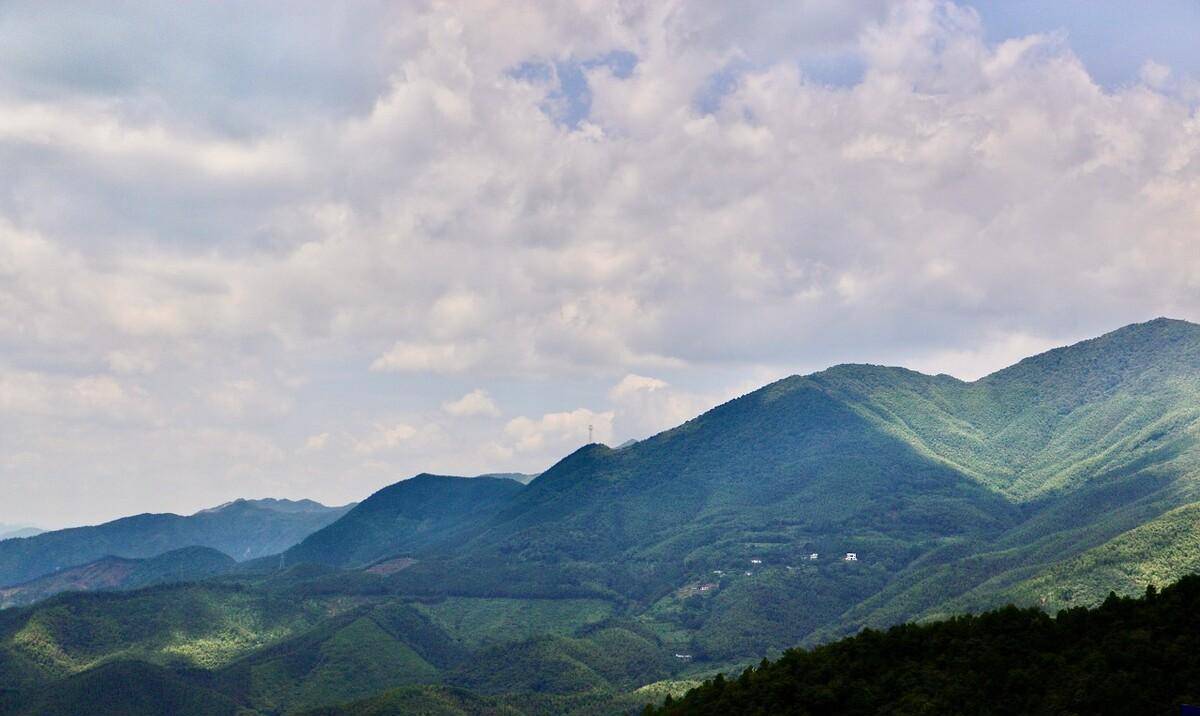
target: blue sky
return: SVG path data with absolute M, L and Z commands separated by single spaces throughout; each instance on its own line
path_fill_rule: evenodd
M 1115 0 L 1057 0 L 1053 2 L 1040 2 L 1033 0 L 993 0 L 968 3 L 980 14 L 989 40 L 995 42 L 1036 33 L 1060 31 L 1097 81 L 1111 88 L 1137 82 L 1142 65 L 1148 60 L 1168 66 L 1180 74 L 1193 77 L 1200 76 L 1200 52 L 1197 48 L 1197 30 L 1200 26 L 1200 4 L 1191 0 L 1157 0 L 1148 3 L 1126 2 Z
M 71 525 L 143 511 L 188 512 L 239 497 L 307 497 L 340 504 L 422 471 L 456 474 L 542 470 L 583 442 L 590 424 L 604 443 L 644 437 L 777 378 L 849 361 L 895 364 L 972 379 L 1032 353 L 1160 315 L 1200 319 L 1197 193 L 1200 189 L 1200 54 L 1189 40 L 1200 26 L 1198 3 L 868 1 L 552 3 L 518 1 L 465 3 L 7 4 L 0 9 L 0 288 L 0 477 L 7 488 L 0 521 Z

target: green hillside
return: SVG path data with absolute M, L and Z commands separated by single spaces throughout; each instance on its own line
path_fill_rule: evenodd
M 165 714 L 188 714 L 196 716 L 231 716 L 246 714 L 231 699 L 167 669 L 136 661 L 115 661 L 67 678 L 27 696 L 18 704 L 6 699 L 4 692 L 0 690 L 0 713 L 16 716 L 39 716 L 45 714 L 87 714 L 97 716 L 161 716 Z
M 1009 603 L 1050 609 L 1099 603 L 1111 590 L 1126 596 L 1178 578 L 1200 567 L 1194 526 L 1200 501 L 1200 326 L 1161 318 L 1037 356 L 974 382 L 880 366 L 850 365 L 780 380 L 658 435 L 619 449 L 586 445 L 530 481 L 421 475 L 385 488 L 295 546 L 202 582 L 122 593 L 60 595 L 26 608 L 0 611 L 0 688 L 19 706 L 61 680 L 134 658 L 161 667 L 194 687 L 220 693 L 248 712 L 275 713 L 320 709 L 327 713 L 611 713 L 627 710 L 671 685 L 738 668 L 796 645 L 818 645 L 871 628 L 991 609 Z
M 353 607 L 354 601 L 339 597 L 324 599 L 306 598 L 231 585 L 200 585 L 172 585 L 127 592 L 61 594 L 31 607 L 0 610 L 0 689 L 29 689 L 113 660 L 137 659 L 157 664 L 218 669 L 244 655 L 304 631 Z
M 219 551 L 204 547 L 187 547 L 144 559 L 129 559 L 118 557 L 107 557 L 81 566 L 68 568 L 12 587 L 0 588 L 0 608 L 30 604 L 65 591 L 125 590 L 166 583 L 194 581 L 229 572 L 237 564 L 234 560 Z
M 883 632 L 868 630 L 855 637 L 807 651 L 789 651 L 778 660 L 747 669 L 735 680 L 720 676 L 657 708 L 646 708 L 646 716 L 768 714 L 1060 714 L 1178 714 L 1180 704 L 1200 702 L 1200 576 L 1189 576 L 1159 593 L 1151 589 L 1140 599 L 1111 596 L 1095 609 L 1077 607 L 1052 617 L 1037 609 L 1008 608 L 926 625 L 900 625 Z
M 473 526 L 522 489 L 522 484 L 512 479 L 484 476 L 476 478 L 419 475 L 380 490 L 361 502 L 340 519 L 306 538 L 283 554 L 282 561 L 286 564 L 310 563 L 343 566 L 361 566 L 403 552 L 421 552 L 452 541 Z

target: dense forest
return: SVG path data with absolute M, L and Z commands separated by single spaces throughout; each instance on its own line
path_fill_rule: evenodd
M 731 680 L 719 675 L 678 699 L 645 710 L 646 716 L 758 714 L 1103 714 L 1177 714 L 1181 704 L 1200 703 L 1200 576 L 1191 575 L 1158 592 L 1151 586 L 1141 598 L 1110 596 L 1096 608 L 1075 607 L 1050 616 L 1038 609 L 1009 607 L 928 624 L 903 624 L 884 631 L 866 630 L 856 636 L 810 650 L 790 650 L 774 662 L 766 660 Z

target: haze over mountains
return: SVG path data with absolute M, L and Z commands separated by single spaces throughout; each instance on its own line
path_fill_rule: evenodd
M 823 642 L 860 629 L 1014 603 L 1051 608 L 1097 603 L 1111 590 L 1132 595 L 1200 568 L 1200 547 L 1193 527 L 1200 496 L 1200 325 L 1161 318 L 1037 356 L 973 382 L 874 365 L 846 365 L 777 381 L 660 434 L 617 450 L 585 445 L 527 483 L 501 477 L 420 476 L 385 487 L 350 509 L 292 512 L 240 502 L 188 517 L 140 516 L 98 527 L 71 544 L 77 565 L 105 556 L 118 541 L 148 558 L 201 534 L 244 565 L 196 584 L 164 585 L 117 595 L 62 595 L 29 608 L 0 611 L 0 672 L 14 709 L 61 683 L 117 678 L 116 658 L 149 661 L 154 684 L 183 684 L 260 713 L 331 707 L 400 687 L 383 700 L 412 709 L 441 703 L 448 714 L 502 707 L 521 712 L 619 709 L 662 696 L 651 684 L 737 666 L 790 646 Z M 62 532 L 0 544 L 0 568 L 32 578 L 60 567 Z M 104 638 L 80 642 L 78 634 L 98 629 Z M 283 517 L 305 516 L 307 533 Z M 83 559 L 83 546 L 96 542 L 99 553 Z
M 34 526 L 28 525 L 16 525 L 0 524 L 0 540 L 9 539 L 19 537 L 27 537 L 42 533 L 44 530 Z

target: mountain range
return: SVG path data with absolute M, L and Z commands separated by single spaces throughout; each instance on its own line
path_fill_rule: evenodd
M 863 629 L 1015 604 L 1050 610 L 1099 603 L 1110 591 L 1132 595 L 1200 568 L 1200 545 L 1194 528 L 1200 501 L 1200 325 L 1159 318 L 1035 356 L 973 382 L 876 365 L 846 365 L 774 382 L 661 434 L 618 449 L 585 445 L 530 481 L 422 475 L 385 487 L 351 508 L 278 538 L 246 516 L 220 523 L 203 543 L 167 517 L 197 525 L 271 510 L 242 502 L 190 517 L 139 515 L 72 537 L 69 566 L 52 534 L 0 543 L 0 584 L 24 581 L 111 555 L 139 559 L 193 544 L 217 549 L 243 562 L 193 583 L 170 583 L 114 594 L 62 594 L 31 606 L 0 612 L 0 704 L 17 713 L 61 684 L 101 688 L 118 674 L 140 669 L 146 683 L 190 699 L 205 692 L 233 708 L 268 714 L 320 709 L 383 713 L 620 712 L 791 646 L 825 643 Z M 117 554 L 111 546 L 135 527 L 140 554 Z
M 147 558 L 183 548 L 196 546 L 212 548 L 240 561 L 277 553 L 295 544 L 311 533 L 335 521 L 353 506 L 327 507 L 309 500 L 239 500 L 187 516 L 171 514 L 144 514 L 123 518 L 98 525 L 45 532 L 27 537 L 0 541 L 0 586 L 11 586 L 68 568 L 80 566 L 104 557 Z
M 231 571 L 237 563 L 224 553 L 205 547 L 185 547 L 151 557 L 139 559 L 107 556 L 86 564 L 63 569 L 11 587 L 0 587 L 0 608 L 30 604 L 62 592 L 73 591 L 126 590 L 164 583 L 195 581 Z

